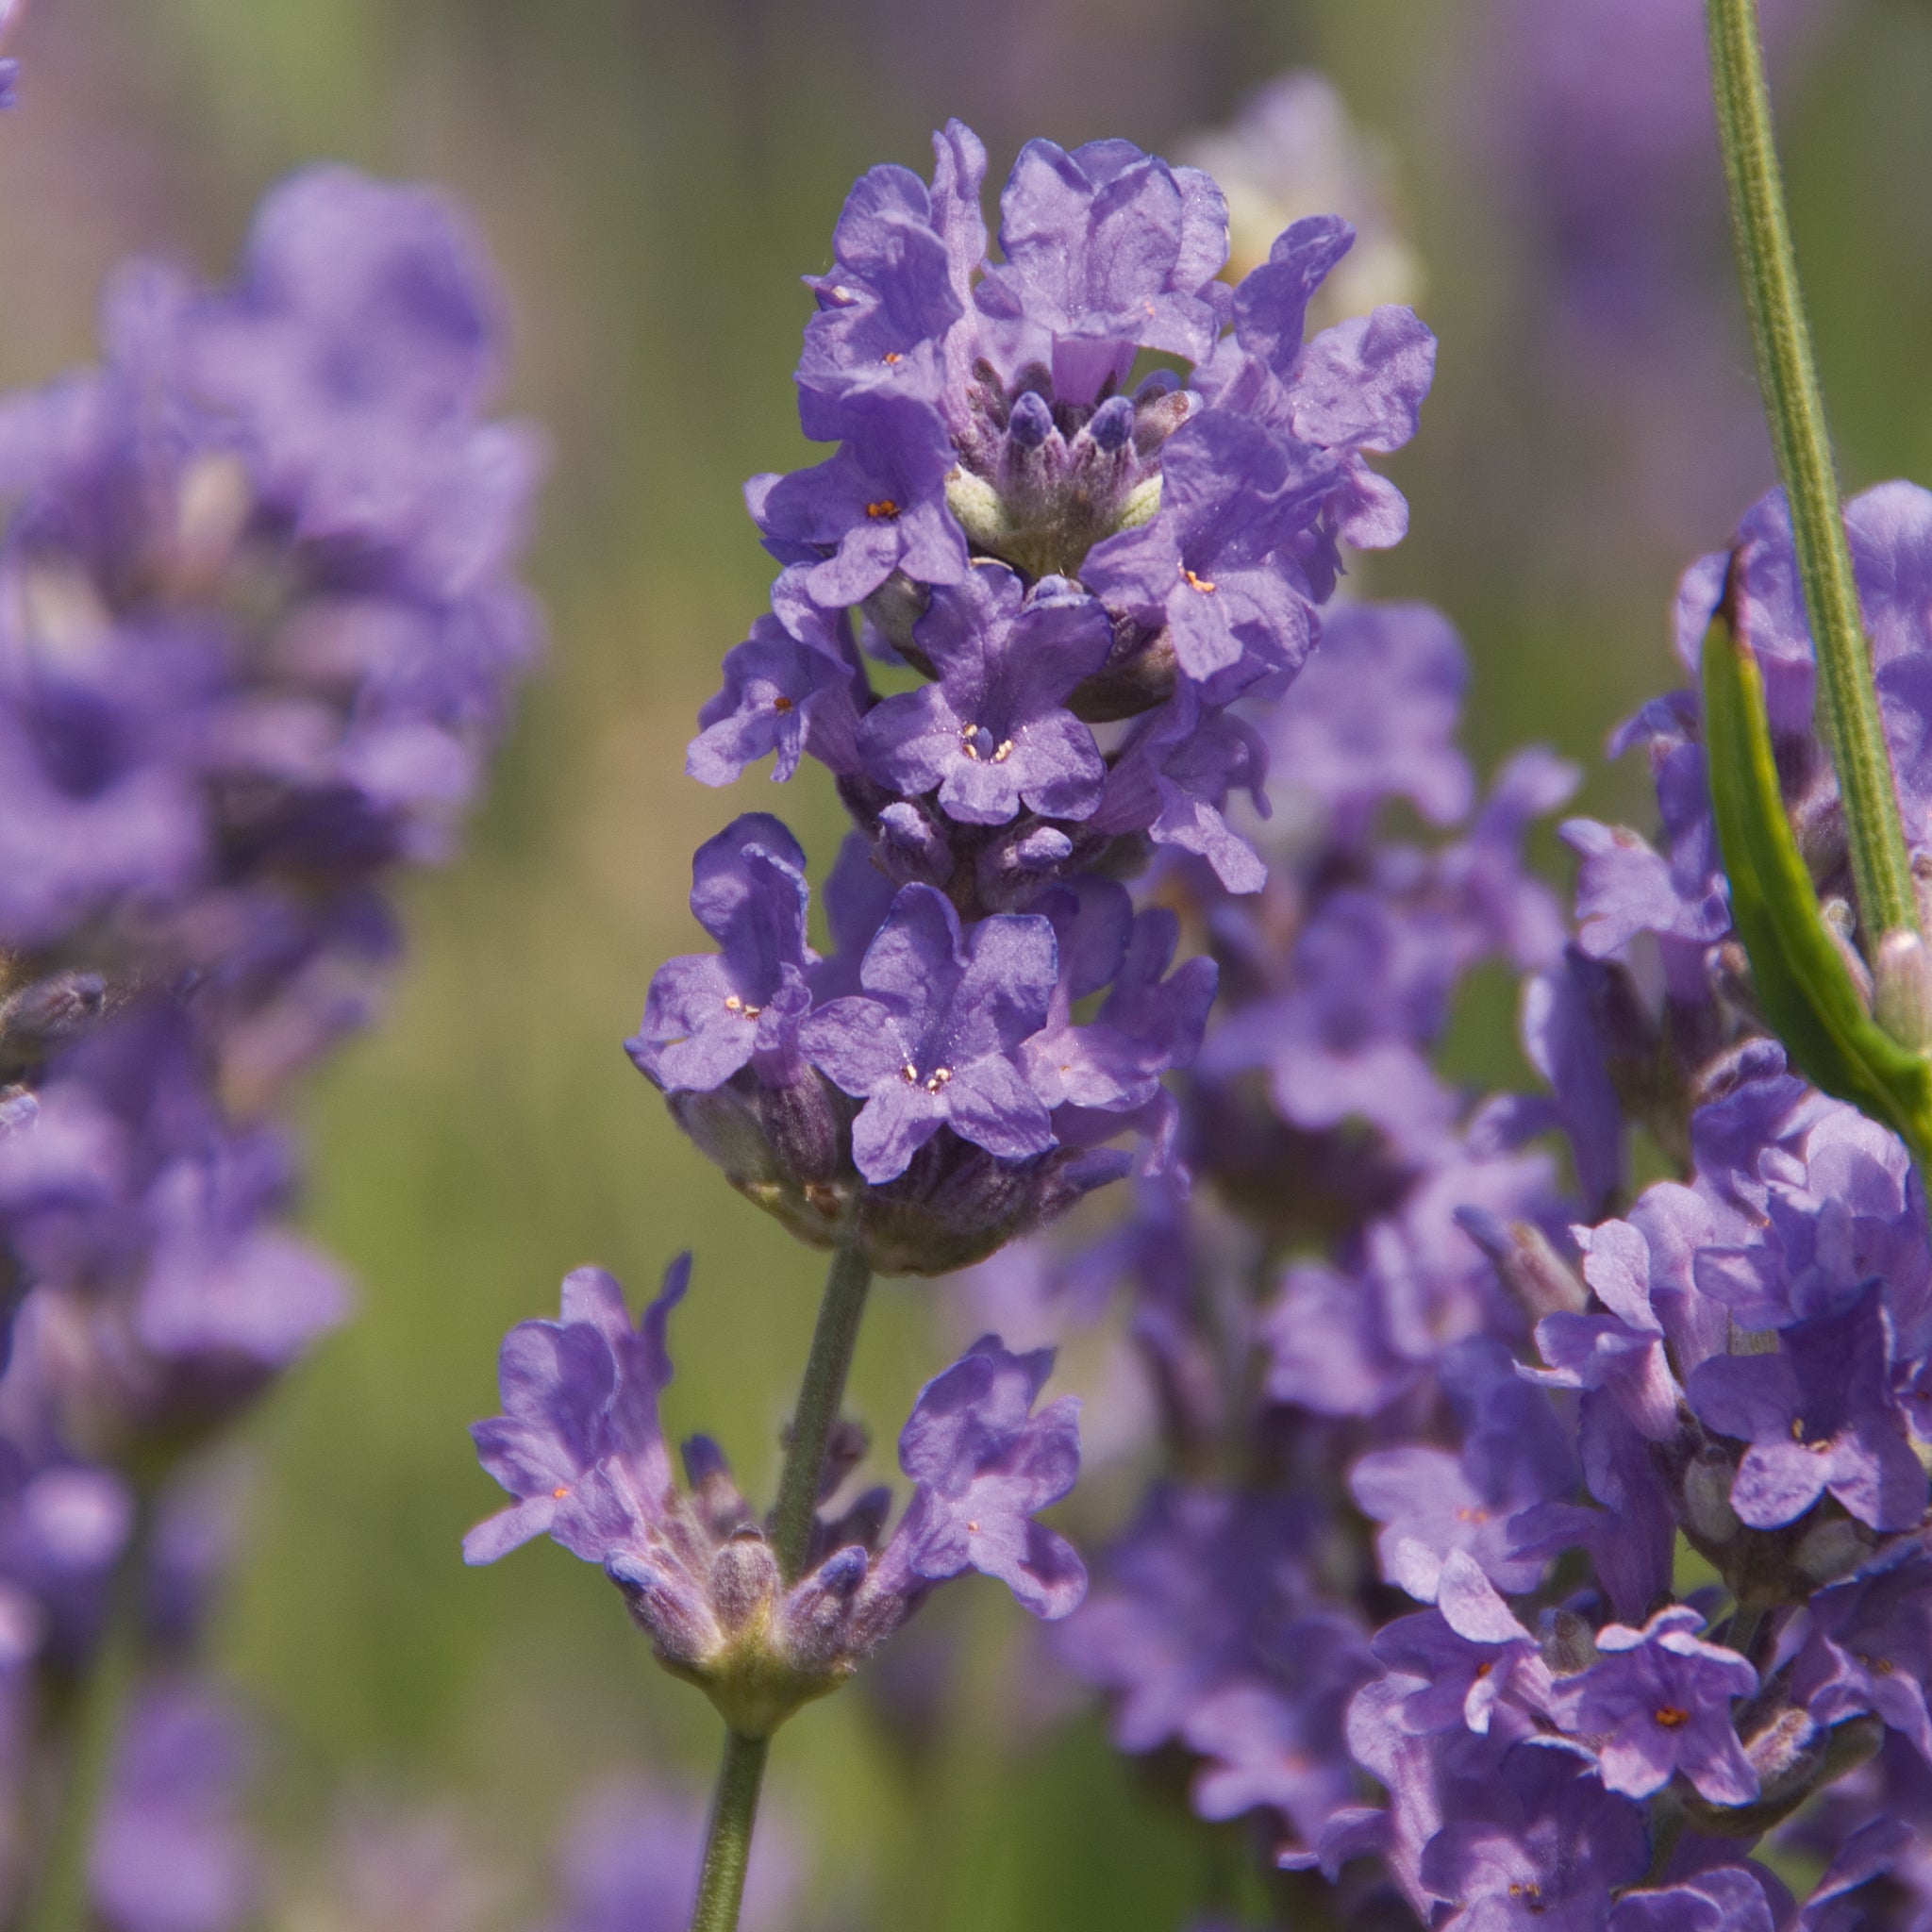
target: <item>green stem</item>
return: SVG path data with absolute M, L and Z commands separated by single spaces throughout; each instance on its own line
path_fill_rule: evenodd
M 1886 933 L 1920 929 L 1917 897 L 1874 684 L 1775 152 L 1756 0 L 1705 0 L 1713 89 L 1741 280 L 1778 474 L 1790 505 L 1795 549 L 1819 669 L 1818 706 L 1838 776 L 1865 941 L 1873 957 Z
M 142 1590 L 155 1512 L 151 1496 L 139 1496 L 134 1523 L 111 1581 L 107 1618 L 98 1648 L 74 1690 L 66 1725 L 68 1750 L 45 1834 L 45 1855 L 17 1932 L 79 1932 L 90 1924 L 90 1860 L 97 1824 L 112 1773 L 124 1716 L 139 1661 Z
M 692 1932 L 734 1932 L 738 1925 L 761 1783 L 769 1749 L 770 1738 L 749 1739 L 727 1730 L 724 1757 L 710 1817 L 697 1900 L 691 1924 Z
M 794 1581 L 807 1564 L 829 1438 L 840 1410 L 872 1278 L 871 1265 L 859 1249 L 842 1246 L 834 1251 L 785 1455 L 771 1529 L 773 1550 L 786 1582 Z M 708 1826 L 699 1890 L 691 1924 L 691 1932 L 736 1932 L 769 1741 L 728 1730 Z
M 840 1409 L 871 1282 L 871 1265 L 858 1248 L 841 1247 L 834 1252 L 788 1443 L 772 1523 L 771 1542 L 786 1582 L 794 1581 L 806 1565 L 829 1436 Z

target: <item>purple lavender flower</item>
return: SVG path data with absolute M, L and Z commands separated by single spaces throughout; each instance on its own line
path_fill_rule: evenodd
M 164 1683 L 146 1689 L 128 1720 L 89 1864 L 93 1908 L 111 1932 L 229 1932 L 252 1921 L 259 1904 L 258 1858 L 241 1824 L 241 1795 L 248 1772 L 251 1740 L 238 1711 L 189 1683 Z
M 1453 742 L 1469 674 L 1462 643 L 1441 614 L 1420 604 L 1355 604 L 1325 616 L 1321 643 L 1279 706 L 1268 729 L 1273 764 L 1289 785 L 1315 793 L 1332 812 L 1337 841 L 1351 844 L 1367 829 L 1366 819 L 1387 799 L 1404 796 L 1431 824 L 1451 825 L 1468 813 L 1474 786 L 1468 761 Z
M 846 1092 L 866 1102 L 853 1126 L 853 1158 L 868 1181 L 883 1182 L 904 1172 L 913 1154 L 945 1125 L 1000 1158 L 1018 1159 L 1042 1153 L 1055 1143 L 1048 1113 L 1016 1065 L 1015 1053 L 1045 1022 L 1058 970 L 1052 926 L 1038 916 L 995 915 L 965 932 L 951 903 L 928 886 L 905 887 L 867 952 L 860 974 L 864 994 L 836 1000 L 810 1015 L 800 1034 L 806 1056 Z
M 1534 1640 L 1489 1581 L 1478 1562 L 1465 1550 L 1453 1550 L 1441 1560 L 1434 1607 L 1387 1624 L 1373 1641 L 1374 1655 L 1398 1675 L 1418 1679 L 1418 1688 L 1404 1694 L 1397 1710 L 1403 1730 L 1421 1735 L 1464 1726 L 1477 1734 L 1489 1733 L 1501 1705 L 1547 1708 L 1552 1680 Z
M 1190 423 L 1164 447 L 1162 513 L 1150 524 L 1108 539 L 1088 556 L 1081 577 L 1104 601 L 1169 632 L 1180 669 L 1219 701 L 1229 700 L 1264 674 L 1297 671 L 1314 641 L 1310 599 L 1298 569 L 1281 554 L 1334 488 L 1335 468 L 1324 452 L 1287 442 L 1239 415 L 1211 412 Z
M 1635 1890 L 1624 1893 L 1607 1921 L 1607 1932 L 1774 1932 L 1779 1922 L 1765 1880 L 1767 1874 L 1748 1866 L 1724 1866 L 1698 1873 L 1694 1878 L 1660 1890 Z
M 1792 1641 L 1802 1636 L 1792 1668 L 1791 1693 L 1821 1725 L 1831 1725 L 1860 1712 L 1874 1712 L 1932 1763 L 1932 1715 L 1927 1715 L 1926 1686 L 1932 1679 L 1932 1558 L 1917 1539 L 1901 1541 L 1858 1575 L 1817 1593 L 1806 1607 Z
M 1158 348 L 1199 361 L 1215 340 L 1226 307 L 1226 289 L 1216 278 L 1226 256 L 1226 205 L 1212 179 L 1193 169 L 1175 169 L 1121 141 L 1093 142 L 1071 154 L 1038 139 L 1024 147 L 1002 196 L 1000 240 L 1006 264 L 990 270 L 976 293 L 980 308 L 1017 336 L 1012 358 L 1048 361 L 1058 393 L 1075 405 L 1092 401 L 1108 381 L 1124 378 L 1137 347 Z
M 1445 1823 L 1428 1840 L 1421 1858 L 1420 1878 L 1429 1893 L 1456 1907 L 1441 1924 L 1461 1932 L 1598 1932 L 1607 1916 L 1612 1895 L 1641 1876 L 1646 1858 L 1642 1815 L 1628 1800 L 1609 1794 L 1575 1757 L 1534 1743 L 1522 1743 L 1505 1756 L 1491 1779 L 1462 1794 L 1468 1810 Z
M 1087 1572 L 1073 1545 L 1034 1520 L 1038 1512 L 1070 1494 L 1079 1471 L 1078 1399 L 1068 1395 L 1031 1414 L 1054 1362 L 1052 1349 L 1011 1355 L 993 1335 L 974 1342 L 958 1363 L 924 1388 L 899 1441 L 900 1466 L 916 1486 L 904 1520 L 876 1563 L 871 1588 L 910 1594 L 973 1569 L 1007 1584 L 1023 1606 L 1048 1620 L 1066 1617 L 1086 1596 Z
M 967 546 L 946 506 L 945 478 L 956 458 L 941 425 L 930 408 L 889 395 L 876 395 L 849 405 L 841 451 L 821 465 L 785 476 L 760 475 L 747 485 L 747 503 L 772 552 L 785 564 L 814 561 L 804 581 L 813 598 L 828 609 L 860 602 L 897 570 L 925 584 L 957 584 L 967 575 Z
M 845 619 L 824 611 L 804 590 L 805 568 L 795 567 L 781 574 L 773 590 L 773 610 L 755 621 L 750 638 L 725 655 L 724 688 L 698 713 L 702 730 L 687 753 L 687 773 L 707 785 L 728 785 L 763 756 L 775 753 L 773 778 L 788 781 L 807 750 L 840 776 L 858 771 L 856 687 L 860 681 Z
M 1721 1806 L 1743 1805 L 1758 1796 L 1759 1780 L 1732 1725 L 1731 1705 L 1757 1689 L 1757 1670 L 1737 1653 L 1695 1637 L 1705 1620 L 1688 1606 L 1674 1606 L 1658 1612 L 1642 1629 L 1610 1624 L 1596 1634 L 1600 1661 L 1558 1683 L 1552 1705 L 1566 1730 L 1596 1738 L 1599 1768 L 1607 1789 L 1636 1798 L 1649 1797 L 1680 1771 L 1704 1799 Z
M 488 1563 L 544 1533 L 585 1560 L 601 1562 L 635 1525 L 660 1517 L 674 1480 L 658 1421 L 658 1402 L 673 1374 L 664 1339 L 669 1317 L 689 1286 L 690 1256 L 670 1264 L 660 1294 L 631 1326 L 619 1283 L 600 1270 L 576 1270 L 563 1284 L 560 1321 L 529 1321 L 511 1330 L 503 1346 L 499 1375 L 505 1415 L 473 1426 L 479 1461 L 518 1500 L 464 1538 L 465 1561 Z
M 689 1491 L 675 1483 L 658 1412 L 671 1375 L 664 1328 L 689 1280 L 689 1256 L 673 1262 L 659 1296 L 632 1326 L 617 1282 L 598 1270 L 581 1270 L 564 1281 L 561 1320 L 523 1323 L 506 1339 L 499 1370 L 505 1414 L 474 1427 L 480 1461 L 517 1500 L 465 1538 L 465 1561 L 488 1564 L 541 1533 L 608 1572 L 667 1667 L 701 1685 L 744 1735 L 765 1735 L 803 1703 L 834 1689 L 910 1616 L 936 1585 L 974 1568 L 1006 1582 L 1024 1605 L 1044 1618 L 1066 1616 L 1085 1594 L 1085 1572 L 1073 1547 L 1031 1519 L 1070 1491 L 1078 1472 L 1077 1402 L 1068 1397 L 1030 1413 L 1053 1362 L 1051 1350 L 1017 1357 L 989 1335 L 923 1391 L 900 1441 L 901 1464 L 916 1487 L 891 1541 L 874 1549 L 891 1499 L 875 1491 L 841 1519 L 818 1524 L 808 1572 L 788 1590 L 758 1521 L 715 1444 L 697 1437 L 684 1447 Z
M 1876 1284 L 1842 1313 L 1817 1317 L 1782 1330 L 1778 1354 L 1713 1357 L 1694 1371 L 1687 1386 L 1691 1406 L 1709 1427 L 1749 1444 L 1731 1490 L 1731 1506 L 1748 1525 L 1769 1529 L 1793 1521 L 1828 1491 L 1860 1521 L 1884 1531 L 1917 1524 L 1927 1507 L 1927 1476 L 1912 1447 L 1907 1424 L 1891 1393 L 1890 1325 Z
M 1231 827 L 1224 813 L 1232 791 L 1244 789 L 1265 817 L 1266 750 L 1252 726 L 1230 712 L 1205 705 L 1190 684 L 1182 683 L 1163 707 L 1141 721 L 1109 770 L 1103 802 L 1091 822 L 1095 829 L 1116 834 L 1144 830 L 1157 844 L 1169 845 L 1207 859 L 1226 890 L 1238 893 L 1259 891 L 1267 874 L 1252 846 Z
M 936 791 L 940 808 L 955 820 L 979 824 L 1004 824 L 1024 805 L 1045 816 L 1077 820 L 1091 816 L 1100 799 L 1106 769 L 1091 730 L 1065 707 L 1072 691 L 1107 658 L 1114 636 L 1104 608 L 1071 584 L 1045 578 L 1027 595 L 1015 573 L 990 564 L 952 590 L 940 590 L 914 633 L 919 647 L 938 669 L 938 682 L 881 702 L 865 719 L 859 734 L 860 756 L 877 779 L 906 795 Z
M 709 1091 L 749 1064 L 768 1085 L 782 1085 L 798 1071 L 799 1030 L 812 1001 L 807 975 L 819 958 L 805 938 L 808 897 L 803 851 L 782 823 L 767 814 L 745 814 L 701 846 L 693 861 L 692 914 L 723 949 L 717 956 L 684 956 L 664 965 L 653 979 L 640 1033 L 625 1044 L 633 1060 L 655 1083 L 670 1091 Z

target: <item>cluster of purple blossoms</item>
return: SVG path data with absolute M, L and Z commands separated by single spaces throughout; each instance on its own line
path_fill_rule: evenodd
M 1257 901 L 1224 902 L 1191 859 L 1171 860 L 1170 903 L 1194 906 L 1221 963 L 1224 1011 L 1180 1085 L 1175 1165 L 1143 1182 L 1132 1215 L 1049 1273 L 1061 1283 L 1126 1282 L 1169 1465 L 1057 1646 L 1075 1673 L 1108 1692 L 1122 1749 L 1185 1753 L 1203 1818 L 1250 1817 L 1311 1924 L 1836 1930 L 1922 1924 L 1932 1896 L 1922 1843 L 1932 1825 L 1932 1551 L 1925 1541 L 1932 1440 L 1932 1254 L 1922 1182 L 1897 1138 L 1794 1076 L 1755 1006 L 1716 849 L 1694 691 L 1648 706 L 1615 741 L 1651 750 L 1664 840 L 1579 820 L 1563 829 L 1582 857 L 1575 941 L 1516 859 L 1522 826 L 1563 799 L 1568 776 L 1537 752 L 1507 764 L 1465 831 L 1430 852 L 1390 843 L 1374 819 L 1394 799 L 1444 828 L 1469 818 L 1474 787 L 1452 741 L 1463 670 L 1455 639 L 1421 608 L 1344 610 L 1269 727 L 1277 774 L 1308 797 Z M 1762 665 L 1790 812 L 1821 892 L 1852 940 L 1842 814 L 1812 719 L 1814 663 L 1781 499 L 1747 515 L 1734 553 L 1694 565 L 1680 591 L 1677 632 L 1690 666 L 1730 568 L 1739 626 Z M 1847 514 L 1910 844 L 1932 858 L 1923 668 L 1931 664 L 1932 495 L 1894 483 L 1853 502 Z M 1429 1068 L 1458 974 L 1487 954 L 1523 969 L 1523 1046 L 1550 1091 L 1474 1103 Z M 1676 1174 L 1630 1192 L 1635 1161 Z
M 1077 1400 L 1065 1396 L 1033 1412 L 1054 1359 L 1050 1351 L 1016 1356 L 988 1335 L 921 1392 L 898 1447 L 913 1492 L 890 1538 L 891 1491 L 872 1487 L 817 1517 L 800 1575 L 783 1575 L 763 1519 L 741 1494 L 719 1445 L 700 1435 L 681 1448 L 687 1487 L 679 1487 L 658 1421 L 658 1400 L 672 1374 L 665 1330 L 691 1274 L 688 1255 L 668 1269 L 661 1293 L 632 1324 L 618 1283 L 597 1269 L 581 1270 L 564 1281 L 560 1320 L 523 1323 L 505 1340 L 499 1368 L 505 1413 L 474 1428 L 481 1463 L 517 1500 L 465 1539 L 465 1559 L 486 1564 L 541 1533 L 611 1578 L 666 1668 L 704 1688 L 739 1736 L 764 1737 L 802 1704 L 838 1688 L 943 1582 L 973 1569 L 1005 1582 L 1024 1605 L 1044 1618 L 1063 1617 L 1083 1596 L 1087 1574 L 1075 1551 L 1034 1516 L 1071 1491 L 1079 1467 Z M 866 1451 L 863 1431 L 844 1426 L 828 1455 L 821 1499 L 829 1503 Z
M 739 1187 L 822 1244 L 855 1222 L 879 1267 L 933 1274 L 976 1259 L 1129 1164 L 1105 1143 L 1139 1129 L 1160 1165 L 1170 1131 L 1161 1076 L 1192 1058 L 1213 992 L 1212 967 L 1193 960 L 1169 973 L 1178 932 L 1164 911 L 1136 911 L 1120 881 L 1163 847 L 1200 855 L 1229 891 L 1255 891 L 1265 868 L 1231 821 L 1233 793 L 1261 797 L 1266 750 L 1237 705 L 1278 693 L 1309 654 L 1346 545 L 1384 546 L 1403 535 L 1407 506 L 1366 458 L 1408 441 L 1433 369 L 1434 339 L 1408 309 L 1385 308 L 1305 339 L 1307 304 L 1354 238 L 1335 217 L 1295 222 L 1237 288 L 1226 284 L 1227 208 L 1211 179 L 1117 142 L 1024 148 L 1001 199 L 1000 259 L 989 260 L 980 144 L 957 123 L 938 138 L 932 185 L 895 166 L 873 170 L 846 202 L 797 375 L 803 426 L 839 449 L 815 468 L 753 480 L 747 501 L 780 571 L 768 614 L 733 652 L 689 755 L 691 774 L 721 785 L 770 754 L 782 780 L 808 752 L 831 771 L 857 827 L 826 887 L 833 958 L 808 947 L 801 854 L 774 820 L 745 817 L 699 853 L 692 907 L 723 954 L 672 962 L 656 979 L 632 1057 Z M 912 673 L 914 688 L 880 695 L 872 662 Z
M 476 237 L 441 196 L 324 168 L 291 178 L 263 203 L 237 281 L 210 290 L 154 263 L 125 270 L 106 301 L 103 364 L 0 404 L 0 1277 L 8 1353 L 0 1385 L 0 1583 L 32 1638 L 7 1684 L 28 1735 L 75 1702 L 129 1570 L 145 1567 L 142 1647 L 171 1653 L 195 1620 L 169 1586 L 168 1537 L 200 1549 L 192 1460 L 347 1310 L 342 1272 L 287 1225 L 299 1162 L 277 1115 L 291 1081 L 374 1012 L 399 943 L 385 877 L 445 853 L 539 638 L 534 608 L 511 574 L 540 454 L 529 430 L 483 419 L 500 375 L 500 299 Z M 187 1840 L 166 1815 L 194 1789 L 160 1743 L 149 1771 L 137 1722 L 120 1773 L 162 1807 L 122 1830 L 110 1809 L 96 1860 L 99 1909 L 115 1926 L 238 1924 L 252 1907 L 242 1878 L 208 1876 L 208 1909 L 145 1921 L 108 1895 L 157 1842 Z
M 1332 216 L 1293 223 L 1238 287 L 1227 283 L 1227 207 L 1211 179 L 1117 142 L 1024 148 L 1002 197 L 998 259 L 989 258 L 980 143 L 957 122 L 936 139 L 932 185 L 901 167 L 874 168 L 847 199 L 796 374 L 804 429 L 838 449 L 813 468 L 753 479 L 746 501 L 779 570 L 768 612 L 732 652 L 688 755 L 691 776 L 724 786 L 767 757 L 787 780 L 808 754 L 830 771 L 855 824 L 824 886 L 828 952 L 812 944 L 805 853 L 777 818 L 745 813 L 697 851 L 691 908 L 718 950 L 672 960 L 656 974 L 629 1055 L 736 1188 L 836 1259 L 828 1312 L 843 1271 L 941 1274 L 979 1260 L 1137 1163 L 1116 1141 L 1139 1136 L 1147 1186 L 1179 1186 L 1171 1074 L 1195 1058 L 1217 987 L 1216 963 L 1179 953 L 1184 920 L 1123 883 L 1167 854 L 1217 891 L 1257 894 L 1269 877 L 1233 794 L 1264 812 L 1268 747 L 1247 714 L 1286 689 L 1315 645 L 1344 548 L 1397 541 L 1407 505 L 1366 459 L 1407 441 L 1433 371 L 1434 340 L 1409 309 L 1387 308 L 1307 336 L 1307 306 L 1354 237 Z M 566 1282 L 560 1321 L 524 1324 L 503 1347 L 503 1415 L 475 1429 L 481 1460 L 517 1501 L 468 1539 L 469 1559 L 487 1562 L 541 1531 L 607 1571 L 668 1669 L 703 1686 L 738 1739 L 763 1739 L 799 1705 L 839 1686 L 944 1581 L 971 1568 L 999 1578 L 1038 1616 L 1060 1619 L 1082 1601 L 1087 1573 L 1071 1546 L 1034 1519 L 1073 1488 L 1080 1457 L 1073 1400 L 1034 1409 L 1053 1359 L 984 1338 L 921 1393 L 899 1441 L 912 1494 L 889 1535 L 890 1492 L 843 1493 L 864 1437 L 836 1423 L 803 1551 L 788 1554 L 784 1515 L 755 1512 L 707 1439 L 686 1444 L 679 1484 L 658 1424 L 666 1318 L 686 1282 L 681 1263 L 636 1325 L 609 1276 L 584 1272 Z M 1362 882 L 1418 910 L 1425 900 L 1474 954 L 1516 915 L 1512 841 L 1545 782 L 1539 767 L 1507 782 L 1467 843 L 1414 877 Z M 1351 930 L 1340 917 L 1329 968 L 1340 998 Z

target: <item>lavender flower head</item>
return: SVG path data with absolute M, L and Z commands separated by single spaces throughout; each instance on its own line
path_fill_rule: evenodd
M 1064 1617 L 1085 1594 L 1085 1570 L 1070 1545 L 1032 1519 L 1070 1491 L 1078 1473 L 1077 1402 L 1066 1397 L 1032 1413 L 1052 1362 L 1051 1351 L 1017 1357 L 988 1336 L 922 1391 L 900 1441 L 900 1459 L 914 1492 L 891 1536 L 880 1541 L 891 1495 L 868 1491 L 838 1518 L 817 1520 L 805 1574 L 784 1578 L 759 1519 L 737 1488 L 718 1446 L 700 1436 L 683 1447 L 688 1490 L 676 1484 L 657 1410 L 671 1374 L 664 1329 L 689 1280 L 689 1256 L 673 1262 L 660 1295 L 632 1325 L 616 1281 L 590 1269 L 566 1278 L 560 1320 L 524 1323 L 506 1339 L 499 1373 L 505 1413 L 473 1430 L 483 1465 L 518 1500 L 465 1538 L 466 1561 L 489 1563 L 541 1533 L 607 1571 L 666 1667 L 702 1686 L 741 1735 L 764 1736 L 803 1703 L 835 1689 L 942 1583 L 974 1569 L 1003 1580 L 1036 1615 Z

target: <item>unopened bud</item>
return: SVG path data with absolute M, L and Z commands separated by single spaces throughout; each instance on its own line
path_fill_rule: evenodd
M 1591 1625 L 1575 1612 L 1560 1608 L 1544 1612 L 1540 1628 L 1540 1647 L 1543 1662 L 1557 1675 L 1567 1675 L 1584 1670 L 1598 1660 L 1599 1654 Z
M 1862 1000 L 1869 1008 L 1874 997 L 1872 972 L 1855 943 L 1856 915 L 1848 901 L 1836 895 L 1824 901 L 1821 908 L 1826 929 Z
M 1816 1584 L 1824 1585 L 1849 1574 L 1871 1555 L 1876 1539 L 1863 1525 L 1848 1516 L 1822 1521 L 1807 1531 L 1792 1557 L 1797 1568 Z
M 1706 1548 L 1729 1545 L 1742 1526 L 1729 1498 L 1736 1471 L 1728 1456 L 1712 1446 L 1707 1446 L 1689 1463 L 1682 1479 L 1682 1495 L 1686 1524 L 1692 1537 Z
M 1494 1263 L 1500 1278 L 1533 1324 L 1555 1312 L 1583 1312 L 1589 1307 L 1590 1295 L 1583 1282 L 1535 1224 L 1525 1221 L 1507 1222 L 1484 1209 L 1464 1207 L 1455 1212 L 1457 1224 Z
M 717 1552 L 711 1563 L 710 1589 L 713 1609 L 721 1627 L 731 1640 L 759 1628 L 767 1619 L 782 1585 L 775 1557 L 758 1529 L 738 1530 Z
M 1932 1043 L 1932 956 L 1920 933 L 1900 929 L 1886 933 L 1879 945 L 1874 966 L 1874 1014 L 1882 1027 L 1897 1041 L 1917 1052 Z

